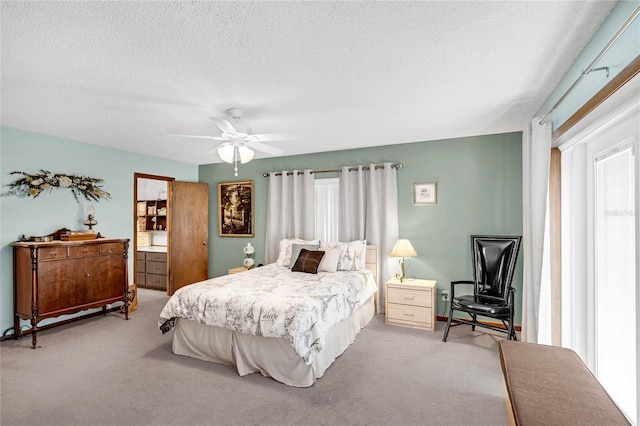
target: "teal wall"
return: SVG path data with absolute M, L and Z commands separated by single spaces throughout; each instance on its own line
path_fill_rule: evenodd
M 16 177 L 8 175 L 12 171 L 36 172 L 40 169 L 58 173 L 81 174 L 104 179 L 104 189 L 112 195 L 112 199 L 94 203 L 98 223 L 96 230 L 106 237 L 133 239 L 133 174 L 137 172 L 167 176 L 186 181 L 198 181 L 198 166 L 127 152 L 0 126 L 0 160 L 1 192 L 5 192 L 7 184 L 14 181 Z M 57 189 L 50 193 L 45 193 L 36 198 L 0 197 L 0 330 L 4 331 L 13 325 L 12 251 L 10 244 L 22 234 L 29 236 L 45 235 L 63 227 L 78 229 L 79 220 L 86 215 L 87 201 L 83 199 L 80 205 L 75 201 L 69 190 Z M 134 256 L 129 256 L 129 281 L 132 282 Z
M 610 74 L 608 79 L 604 71 L 592 72 L 587 75 L 564 101 L 560 104 L 551 117 L 553 128 L 555 130 L 592 97 L 633 60 L 640 54 L 640 17 L 637 17 L 600 60 L 593 66 L 596 68 L 606 66 L 610 67 Z M 618 2 L 571 67 L 539 110 L 536 116 L 544 116 L 570 87 L 594 59 L 640 3 L 640 0 L 623 0 Z
M 379 163 L 387 161 L 404 163 L 405 167 L 398 172 L 399 236 L 410 239 L 419 256 L 408 260 L 407 276 L 437 280 L 439 290 L 448 289 L 451 280 L 472 278 L 469 235 L 476 234 L 522 234 L 522 133 L 513 133 L 405 144 L 285 157 L 260 159 L 240 166 L 238 178 L 233 175 L 233 166 L 225 163 L 199 166 L 199 181 L 209 183 L 210 199 L 210 243 L 209 276 L 225 275 L 229 268 L 241 266 L 244 258 L 242 249 L 248 241 L 257 248 L 254 258 L 258 264 L 264 262 L 264 250 L 268 179 L 261 176 L 263 172 L 309 168 L 314 169 L 333 169 L 345 165 Z M 238 180 L 254 180 L 255 238 L 217 237 L 217 183 Z M 438 205 L 413 205 L 413 183 L 436 181 L 438 185 Z M 517 290 L 516 322 L 520 323 L 522 286 L 522 260 L 520 259 L 514 284 Z M 445 306 L 438 296 L 438 315 L 445 315 Z

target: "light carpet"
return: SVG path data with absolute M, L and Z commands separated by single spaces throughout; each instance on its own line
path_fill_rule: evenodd
M 41 332 L 38 336 L 38 348 L 32 351 L 30 337 L 2 342 L 0 348 L 1 401 L 0 422 L 3 426 L 20 425 L 398 425 L 506 425 L 503 384 L 497 343 L 502 337 L 482 332 L 472 332 L 469 326 L 452 327 L 447 344 L 441 341 L 443 323 L 439 323 L 437 331 L 431 332 L 386 325 L 383 316 L 377 316 L 313 386 L 308 388 L 293 388 L 257 374 L 240 377 L 234 368 L 175 355 L 171 352 L 171 334 L 162 335 L 157 328 L 158 316 L 168 297 L 162 292 L 140 289 L 138 310 L 126 322 L 119 312 L 88 319 Z

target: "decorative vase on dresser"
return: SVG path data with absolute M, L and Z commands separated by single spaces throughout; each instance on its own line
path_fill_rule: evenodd
M 37 342 L 38 325 L 42 320 L 102 306 L 102 314 L 106 314 L 108 305 L 118 302 L 123 302 L 122 306 L 113 309 L 122 309 L 127 320 L 129 304 L 133 297 L 128 288 L 128 247 L 129 239 L 110 239 L 101 238 L 85 241 L 15 242 L 11 244 L 13 248 L 14 284 L 14 339 L 21 336 L 20 318 L 31 322 L 32 346 L 35 350 Z M 73 319 L 82 319 L 96 314 L 88 314 Z

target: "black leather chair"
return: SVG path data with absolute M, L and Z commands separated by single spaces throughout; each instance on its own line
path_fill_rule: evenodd
M 514 314 L 514 290 L 512 286 L 512 281 L 521 241 L 521 236 L 471 236 L 471 245 L 474 281 L 452 281 L 450 291 L 451 307 L 442 340 L 446 342 L 450 327 L 465 324 L 471 325 L 473 331 L 478 326 L 507 333 L 507 339 L 517 340 L 513 322 Z M 473 294 L 465 295 L 455 295 L 456 287 L 463 284 L 473 285 Z M 478 316 L 501 320 L 504 328 L 485 322 L 478 321 Z M 454 311 L 466 312 L 471 318 L 454 318 Z

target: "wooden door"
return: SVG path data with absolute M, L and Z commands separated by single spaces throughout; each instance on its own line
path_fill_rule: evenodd
M 167 291 L 168 295 L 172 295 L 178 289 L 186 285 L 208 279 L 208 184 L 202 183 L 173 181 L 169 183 L 169 227 L 168 272 L 169 276 Z

